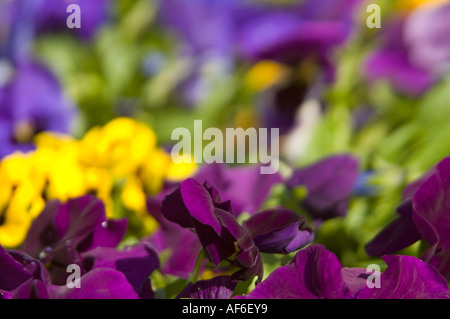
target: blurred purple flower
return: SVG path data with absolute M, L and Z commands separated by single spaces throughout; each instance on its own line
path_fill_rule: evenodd
M 252 60 L 271 59 L 295 64 L 303 59 L 315 55 L 318 60 L 323 62 L 329 59 L 330 49 L 344 42 L 351 34 L 354 23 L 353 16 L 361 1 L 357 0 L 345 0 L 333 1 L 327 0 L 315 1 L 310 0 L 279 7 L 275 9 L 270 6 L 262 6 L 259 13 L 253 14 L 252 19 L 245 19 L 239 35 L 240 52 L 247 58 Z
M 435 74 L 449 73 L 450 69 L 450 3 L 444 2 L 438 5 L 424 6 L 419 7 L 414 11 L 411 14 L 405 22 L 404 37 L 405 44 L 408 49 L 410 60 L 416 65 Z
M 22 63 L 17 66 L 14 76 L 11 81 L 4 86 L 0 88 L 0 158 L 15 151 L 29 151 L 35 148 L 32 141 L 35 134 L 45 131 L 50 131 L 62 133 L 68 133 L 71 121 L 76 113 L 74 107 L 64 95 L 55 77 L 47 70 L 43 67 L 33 63 Z
M 365 77 L 371 82 L 382 80 L 389 82 L 399 92 L 413 96 L 418 96 L 426 92 L 437 80 L 436 71 L 441 70 L 449 60 L 448 49 L 450 42 L 445 40 L 449 36 L 446 17 L 450 12 L 450 6 L 446 5 L 439 9 L 427 9 L 423 6 L 419 6 L 409 17 L 399 17 L 398 21 L 392 22 L 383 29 L 380 34 L 380 46 L 369 54 L 365 63 Z
M 108 14 L 108 1 L 104 0 L 98 0 L 94 1 L 84 0 L 54 1 L 52 0 L 16 0 L 12 1 L 5 1 L 0 7 L 6 12 L 5 17 L 9 23 L 8 27 L 11 31 L 10 36 L 17 36 L 26 34 L 29 36 L 28 40 L 32 40 L 32 36 L 45 32 L 71 31 L 67 25 L 67 19 L 72 12 L 66 12 L 70 4 L 75 4 L 80 7 L 81 21 L 81 28 L 73 30 L 82 38 L 89 38 L 94 35 L 98 28 L 107 20 Z M 19 36 L 19 38 L 25 39 L 24 37 Z
M 371 288 L 365 284 L 368 274 L 365 269 L 357 268 L 343 268 L 336 255 L 327 250 L 323 245 L 313 245 L 303 250 L 299 251 L 290 263 L 277 269 L 273 272 L 251 292 L 246 296 L 240 296 L 236 298 L 251 299 L 366 299 L 378 298 L 401 299 L 450 299 L 450 293 L 446 280 L 432 267 L 412 256 L 385 256 L 384 260 L 388 266 L 387 270 L 380 276 L 380 288 Z
M 70 4 L 75 4 L 80 7 L 81 17 L 81 28 L 73 30 L 81 37 L 87 39 L 93 36 L 102 24 L 103 25 L 107 20 L 108 16 L 108 7 L 109 5 L 107 0 L 98 0 L 94 1 L 88 0 L 72 0 L 66 1 L 40 0 L 41 4 L 36 15 L 36 24 L 38 33 L 47 32 L 68 30 L 66 23 L 67 19 L 71 12 L 67 13 L 67 9 Z
M 265 4 L 248 1 L 226 0 L 209 1 L 205 0 L 165 0 L 160 2 L 159 18 L 162 23 L 174 31 L 181 39 L 183 54 L 192 57 L 194 61 L 193 73 L 183 85 L 191 105 L 195 105 L 209 86 L 199 77 L 201 65 L 209 61 L 222 66 L 216 76 L 221 77 L 233 70 L 237 57 L 250 62 L 268 59 L 294 65 L 311 58 L 328 73 L 327 78 L 330 78 L 331 50 L 343 42 L 350 36 L 354 24 L 353 15 L 362 0 L 311 0 L 290 4 Z M 304 96 L 301 90 L 295 100 Z
M 269 253 L 278 253 L 287 254 L 295 251 L 311 243 L 314 238 L 313 230 L 305 225 L 306 221 L 303 217 L 292 211 L 280 208 L 261 212 L 255 214 L 248 219 L 244 223 L 260 252 Z
M 366 246 L 366 250 L 370 255 L 377 256 L 395 252 L 407 247 L 422 238 L 429 246 L 422 259 L 426 261 L 440 271 L 443 276 L 450 277 L 450 204 L 448 200 L 450 189 L 450 157 L 447 157 L 437 164 L 438 165 L 422 178 L 410 185 L 405 190 L 405 201 L 397 210 L 400 216 L 390 224 L 382 231 L 370 242 Z
M 260 173 L 260 165 L 248 165 L 244 166 L 230 167 L 225 164 L 204 164 L 193 177 L 197 182 L 214 181 L 214 186 L 224 200 L 232 201 L 233 213 L 236 217 L 245 212 L 252 214 L 260 209 L 262 205 L 267 198 L 272 187 L 276 184 L 282 182 L 282 178 L 279 173 L 264 175 Z
M 261 280 L 262 276 L 262 261 L 258 249 L 246 229 L 239 224 L 231 213 L 231 205 L 229 201 L 223 203 L 217 191 L 206 183 L 203 185 L 191 178 L 182 182 L 181 185 L 165 197 L 162 203 L 161 210 L 162 214 L 169 220 L 185 228 L 195 229 L 197 235 L 210 261 L 218 266 L 221 261 L 234 255 L 232 263 L 240 269 L 233 274 L 233 279 L 246 280 L 257 275 Z
M 33 221 L 26 238 L 20 249 L 34 258 L 38 259 L 45 264 L 49 263 L 49 270 L 53 284 L 62 284 L 66 282 L 66 267 L 70 264 L 82 265 L 82 253 L 97 247 L 116 247 L 122 239 L 126 231 L 127 223 L 126 219 L 118 220 L 107 220 L 104 205 L 100 200 L 93 196 L 88 195 L 83 197 L 70 200 L 64 204 L 57 201 L 52 201 L 47 204 L 43 212 Z
M 361 0 L 341 0 L 337 1 L 323 0 L 310 0 L 299 3 L 279 5 L 271 5 L 247 1 L 225 0 L 210 1 L 206 0 L 169 0 L 160 2 L 160 20 L 180 35 L 188 51 L 194 55 L 212 54 L 229 58 L 236 52 L 246 59 L 255 60 L 265 59 L 290 60 L 294 57 L 296 63 L 303 57 L 307 56 L 312 52 L 322 54 L 331 47 L 341 43 L 348 37 L 351 31 L 353 14 Z
M 307 189 L 307 196 L 301 203 L 304 208 L 315 220 L 323 220 L 339 216 L 345 216 L 347 212 L 348 202 L 354 188 L 359 172 L 359 162 L 357 158 L 350 155 L 344 154 L 329 157 L 314 164 L 308 167 L 295 170 L 290 179 L 286 182 L 288 187 L 293 189 L 304 185 Z

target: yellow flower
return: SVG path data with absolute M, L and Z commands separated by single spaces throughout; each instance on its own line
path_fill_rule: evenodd
M 156 135 L 149 127 L 130 118 L 117 118 L 101 128 L 98 127 L 90 130 L 82 140 L 80 147 L 80 160 L 84 165 L 102 167 L 109 169 L 115 177 L 123 177 L 134 172 L 147 158 L 149 152 L 156 147 Z
M 79 162 L 79 149 L 78 142 L 66 136 L 59 136 L 48 133 L 44 135 L 38 136 L 36 140 L 37 148 L 36 152 L 32 156 L 33 161 L 38 165 L 44 174 L 47 182 L 45 194 L 48 199 L 58 199 L 62 201 L 66 201 L 71 198 L 79 197 L 85 194 L 86 190 L 84 179 L 83 168 Z
M 146 209 L 146 197 L 144 192 L 143 187 L 139 179 L 135 176 L 131 176 L 126 181 L 121 194 L 121 199 L 125 207 L 132 210 L 139 212 L 144 212 Z
M 191 157 L 189 161 L 179 163 L 175 163 L 172 159 L 170 154 L 161 149 L 155 149 L 150 154 L 139 171 L 139 176 L 143 183 L 144 188 L 148 194 L 152 195 L 161 191 L 164 181 L 166 180 L 174 182 L 183 180 L 191 176 L 196 171 L 196 166 L 191 155 L 183 155 L 187 157 Z
M 45 185 L 43 176 L 32 161 L 32 156 L 26 154 L 16 153 L 4 159 L 0 164 L 0 179 L 2 182 L 0 185 L 0 245 L 9 248 L 17 247 L 25 238 L 32 221 L 43 209 L 45 205 L 45 201 L 42 197 L 42 193 Z
M 183 155 L 183 157 L 188 157 L 189 159 L 190 160 L 183 161 L 180 163 L 175 163 L 175 162 L 171 160 L 168 167 L 166 179 L 173 182 L 180 181 L 184 180 L 191 176 L 195 173 L 197 169 L 197 165 L 194 162 L 193 156 L 189 154 L 185 154 L 187 155 Z

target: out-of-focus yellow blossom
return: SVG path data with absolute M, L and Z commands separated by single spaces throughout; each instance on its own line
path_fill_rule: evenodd
M 128 178 L 124 185 L 122 190 L 121 197 L 124 206 L 131 210 L 135 211 L 140 212 L 144 211 L 146 206 L 146 198 L 145 193 L 143 190 L 143 185 L 137 177 L 133 176 Z
M 174 182 L 181 181 L 193 175 L 197 168 L 196 163 L 195 165 L 193 156 L 189 154 L 181 155 L 181 162 L 182 163 L 175 163 L 174 161 L 170 161 L 169 165 L 167 169 L 167 173 L 166 180 Z M 187 160 L 183 160 L 184 157 Z
M 288 72 L 288 68 L 282 64 L 276 62 L 274 61 L 266 60 L 258 63 L 251 68 L 248 72 L 245 78 L 245 82 L 246 86 L 255 91 L 262 91 L 270 87 L 279 82 L 286 76 Z
M 17 247 L 25 238 L 32 221 L 44 208 L 45 202 L 42 196 L 45 181 L 43 175 L 37 168 L 31 156 L 18 153 L 5 158 L 0 164 L 0 176 L 2 183 L 0 183 L 0 245 L 7 247 Z
M 138 167 L 146 160 L 149 153 L 156 148 L 156 135 L 149 127 L 130 118 L 117 118 L 101 128 L 97 127 L 90 130 L 82 140 L 80 147 L 80 161 L 87 166 L 103 167 L 111 171 L 114 177 L 124 177 L 135 172 Z
M 70 198 L 79 197 L 85 193 L 85 188 L 83 170 L 78 160 L 79 152 L 78 142 L 62 136 L 59 141 L 57 136 L 52 136 L 48 133 L 36 139 L 37 149 L 33 156 L 34 161 L 39 165 L 40 169 L 44 172 L 47 183 L 45 194 L 48 199 L 58 199 L 62 201 L 66 201 Z

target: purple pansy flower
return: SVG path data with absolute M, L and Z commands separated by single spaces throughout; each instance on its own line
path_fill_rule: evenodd
M 214 180 L 214 187 L 218 192 L 223 200 L 231 201 L 233 208 L 230 212 L 236 217 L 245 212 L 251 214 L 259 210 L 270 193 L 271 187 L 283 180 L 280 174 L 260 175 L 260 166 L 256 165 L 236 167 L 230 167 L 225 164 L 212 163 L 214 164 L 204 164 L 192 178 L 201 183 L 209 180 Z M 165 196 L 180 185 L 176 183 L 167 183 L 164 189 L 159 195 L 147 197 L 147 207 L 150 214 L 158 221 L 159 227 L 152 235 L 148 236 L 145 240 L 151 243 L 158 253 L 166 255 L 168 253 L 168 257 L 161 261 L 161 269 L 162 273 L 188 278 L 194 266 L 198 253 L 202 247 L 197 235 L 190 230 L 168 220 L 161 214 L 160 207 Z
M 117 246 L 125 234 L 127 223 L 126 219 L 118 220 L 107 220 L 104 205 L 100 200 L 93 196 L 89 195 L 71 200 L 64 204 L 58 201 L 52 201 L 47 204 L 43 212 L 33 221 L 26 238 L 20 249 L 34 258 L 38 259 L 49 266 L 52 282 L 58 284 L 63 284 L 67 280 L 66 267 L 70 264 L 82 265 L 82 253 L 97 247 L 113 247 Z
M 302 202 L 302 206 L 309 212 L 314 219 L 321 220 L 339 216 L 345 216 L 349 200 L 359 173 L 359 162 L 357 158 L 351 155 L 345 154 L 328 157 L 308 167 L 295 170 L 290 178 L 286 183 L 289 188 L 293 189 L 304 185 L 307 189 L 307 196 Z
M 410 185 L 405 190 L 405 202 L 398 208 L 399 218 L 395 220 L 381 232 L 366 246 L 366 250 L 370 255 L 378 256 L 400 250 L 407 247 L 417 241 L 422 239 L 430 246 L 422 258 L 438 269 L 447 279 L 450 275 L 450 204 L 447 199 L 450 191 L 450 157 L 447 157 L 437 164 L 438 165 L 422 178 Z
M 222 202 L 217 191 L 206 183 L 203 185 L 191 178 L 182 182 L 180 186 L 164 198 L 161 208 L 163 215 L 169 220 L 176 223 L 185 228 L 191 228 L 195 230 L 202 245 L 210 261 L 217 266 L 222 260 L 227 259 L 234 255 L 233 264 L 240 269 L 233 274 L 233 278 L 241 280 L 246 280 L 256 275 L 262 279 L 262 261 L 258 249 L 254 243 L 247 230 L 242 227 L 236 220 L 235 216 L 231 212 L 231 207 L 230 202 Z
M 313 238 L 312 230 L 305 226 L 305 220 L 294 212 L 282 209 L 274 209 L 255 214 L 241 226 L 232 213 L 232 205 L 229 201 L 223 202 L 218 192 L 206 182 L 202 185 L 194 179 L 187 179 L 177 188 L 164 198 L 161 208 L 162 214 L 169 220 L 185 228 L 195 229 L 197 235 L 210 261 L 217 266 L 225 259 L 227 259 L 234 254 L 233 264 L 241 269 L 233 275 L 233 279 L 245 280 L 257 274 L 260 279 L 263 271 L 259 252 L 276 253 L 289 253 L 303 247 L 311 242 Z
M 323 245 L 313 245 L 303 250 L 299 251 L 290 263 L 277 269 L 273 272 L 251 292 L 245 296 L 240 296 L 236 298 L 255 299 L 365 299 L 379 298 L 402 299 L 450 299 L 450 293 L 446 280 L 431 266 L 412 256 L 385 256 L 384 260 L 388 266 L 385 272 L 380 275 L 380 288 L 370 288 L 366 283 L 369 274 L 363 268 L 343 268 L 336 255 L 327 250 Z
M 68 133 L 70 128 L 70 122 L 75 114 L 75 110 L 72 104 L 64 95 L 59 84 L 55 78 L 48 70 L 41 66 L 30 62 L 25 62 L 18 65 L 11 81 L 4 86 L 0 88 L 0 158 L 15 151 L 29 151 L 35 148 L 32 141 L 35 134 L 45 131 L 51 131 L 61 133 Z
M 288 210 L 279 208 L 256 213 L 243 223 L 248 230 L 255 243 L 260 251 L 266 253 L 280 253 L 287 254 L 295 251 L 311 243 L 315 237 L 312 229 L 306 226 L 306 220 L 295 212 Z

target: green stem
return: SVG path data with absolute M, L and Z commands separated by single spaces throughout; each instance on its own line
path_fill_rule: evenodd
M 197 281 L 201 268 L 203 260 L 205 256 L 203 249 L 200 249 L 197 258 L 195 262 L 194 268 L 190 275 L 189 276 L 189 281 L 193 283 L 194 283 Z

